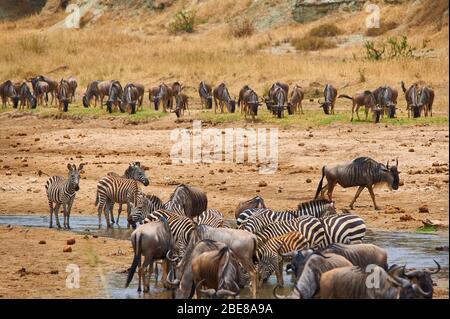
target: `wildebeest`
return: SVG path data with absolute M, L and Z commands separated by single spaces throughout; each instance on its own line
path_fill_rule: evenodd
M 73 101 L 75 97 L 76 91 L 78 84 L 76 80 L 73 76 L 72 76 L 67 79 L 70 89 L 70 102 L 74 102 Z
M 199 85 L 199 89 L 198 90 L 201 102 L 202 109 L 205 105 L 207 109 L 211 109 L 212 107 L 212 90 L 211 86 L 204 81 L 201 81 Z
M 302 106 L 302 101 L 304 97 L 304 93 L 302 91 L 300 86 L 296 85 L 295 84 L 290 94 L 290 107 L 292 108 L 293 112 L 304 114 Z
M 219 250 L 204 252 L 192 259 L 192 274 L 194 283 L 196 287 L 196 295 L 199 299 L 202 293 L 214 298 L 221 298 L 227 296 L 235 296 L 239 294 L 240 289 L 237 283 L 239 280 L 239 265 L 233 252 L 229 247 L 225 246 Z M 201 289 L 201 286 L 205 286 L 209 289 Z
M 176 95 L 175 100 L 175 113 L 177 117 L 178 118 L 184 115 L 184 111 L 187 110 L 188 110 L 189 113 L 188 100 L 189 100 L 187 95 L 183 93 L 180 93 Z
M 193 218 L 199 215 L 207 209 L 207 205 L 208 201 L 206 193 L 199 189 L 198 188 L 183 184 L 179 184 L 176 188 L 170 197 L 169 202 L 179 205 L 184 211 L 187 217 Z
M 433 274 L 437 274 L 441 269 L 440 264 L 436 260 L 432 260 L 436 263 L 437 267 L 436 271 L 424 270 L 417 270 L 405 271 L 405 267 L 401 267 L 401 270 L 399 274 L 402 278 L 406 278 L 410 280 L 414 284 L 418 285 L 425 293 L 423 296 L 424 298 L 428 299 L 432 298 L 433 292 L 433 282 L 431 276 Z M 389 272 L 390 268 L 388 271 Z
M 108 112 L 111 113 L 113 112 L 113 106 L 118 107 L 119 107 L 120 111 L 124 113 L 125 110 L 121 108 L 121 103 L 120 99 L 123 95 L 123 89 L 119 81 L 115 80 L 111 82 L 108 93 L 108 99 L 106 103 Z
M 149 292 L 149 280 L 153 267 L 153 263 L 157 260 L 164 260 L 163 266 L 168 273 L 168 261 L 170 253 L 173 252 L 174 240 L 170 228 L 166 219 L 162 218 L 159 220 L 149 222 L 137 228 L 131 235 L 131 240 L 134 252 L 133 262 L 129 271 L 125 287 L 128 287 L 138 267 L 139 267 L 138 273 L 139 275 L 138 291 L 141 291 L 141 281 L 143 282 L 144 292 Z M 144 255 L 144 263 L 141 262 L 141 256 Z M 149 272 L 147 280 L 146 272 Z
M 82 97 L 82 102 L 84 107 L 89 107 L 91 102 L 92 98 L 94 98 L 94 107 L 98 106 L 97 105 L 97 100 L 100 98 L 98 86 L 100 82 L 101 81 L 97 80 L 89 83 L 85 92 Z
M 136 111 L 136 106 L 138 105 L 140 98 L 140 93 L 137 87 L 132 83 L 127 83 L 123 90 L 123 94 L 122 97 L 119 102 L 120 104 L 120 109 L 124 111 L 126 111 L 128 106 L 130 107 L 130 113 L 135 115 Z
M 338 243 L 334 243 L 320 251 L 323 253 L 334 253 L 342 256 L 349 260 L 352 264 L 356 266 L 365 267 L 371 264 L 377 265 L 387 270 L 387 252 L 382 248 L 372 244 L 352 244 L 350 245 Z
M 410 117 L 410 113 L 412 113 L 414 118 L 420 117 L 420 109 L 418 105 L 418 97 L 419 87 L 417 83 L 413 83 L 407 90 L 403 81 L 401 81 L 401 86 L 403 91 L 405 95 L 405 98 L 407 105 L 408 118 Z
M 55 100 L 55 96 L 57 92 L 58 82 L 48 77 L 41 75 L 40 75 L 35 78 L 36 79 L 39 81 L 42 81 L 47 83 L 48 85 L 48 94 L 49 92 L 52 98 L 50 104 L 52 105 Z M 36 97 L 36 94 L 35 95 Z
M 251 208 L 266 208 L 263 198 L 259 196 L 256 196 L 248 200 L 240 202 L 235 210 L 235 218 L 238 219 L 239 215 L 245 210 Z
M 320 108 L 323 108 L 324 113 L 328 115 L 329 114 L 333 114 L 334 116 L 334 107 L 337 95 L 337 89 L 335 88 L 330 84 L 326 84 L 324 91 L 324 102 L 320 102 L 320 100 L 319 99 Z
M 317 189 L 315 197 L 316 198 L 327 189 L 328 198 L 331 202 L 334 187 L 338 184 L 345 188 L 358 186 L 359 187 L 354 197 L 349 206 L 353 209 L 353 205 L 364 188 L 367 188 L 373 201 L 374 207 L 377 210 L 381 209 L 376 203 L 373 188 L 374 185 L 382 183 L 386 183 L 390 189 L 398 190 L 399 184 L 398 158 L 395 165 L 389 166 L 389 160 L 386 165 L 379 163 L 372 159 L 367 157 L 359 157 L 351 162 L 344 164 L 340 164 L 332 166 L 323 166 L 322 171 L 322 176 Z M 328 184 L 322 187 L 324 177 L 326 177 Z
M 159 86 L 156 87 L 154 87 L 150 88 L 148 93 L 149 95 L 149 107 L 151 107 L 151 102 L 155 103 L 154 104 L 154 109 L 157 110 L 158 110 L 159 105 L 159 101 L 158 104 L 156 102 L 158 101 L 154 98 L 158 95 L 159 90 Z
M 183 87 L 180 82 L 176 81 L 171 84 L 171 88 L 173 95 L 174 96 L 175 96 L 181 93 L 181 92 L 183 88 Z
M 229 113 L 234 113 L 235 111 L 235 106 L 236 102 L 235 99 L 232 99 L 227 87 L 226 87 L 225 83 L 221 83 L 216 87 L 215 87 L 213 91 L 214 103 L 214 110 L 215 114 L 218 107 L 220 108 L 220 112 L 223 113 L 224 107 L 224 103 L 226 107 L 226 108 Z
M 277 115 L 278 118 L 281 118 L 284 112 L 284 108 L 288 108 L 288 111 L 290 115 L 292 113 L 288 105 L 288 102 L 286 89 L 279 85 L 275 83 L 272 87 L 269 92 L 269 97 L 271 101 L 271 110 L 274 115 Z
M 25 81 L 24 80 L 21 84 L 20 82 L 17 92 L 19 96 L 20 104 L 19 108 L 20 107 L 25 108 L 25 107 L 34 109 L 37 105 L 37 101 L 36 99 L 31 92 L 29 87 Z
M 67 112 L 68 110 L 68 106 L 70 101 L 71 91 L 69 83 L 65 80 L 63 79 L 62 78 L 58 84 L 56 92 L 56 96 L 58 100 L 58 110 L 61 111 Z
M 273 291 L 274 296 L 278 299 L 309 299 L 313 298 L 322 291 L 321 280 L 321 276 L 328 271 L 336 268 L 354 266 L 347 259 L 339 255 L 329 253 L 327 254 L 314 253 L 308 257 L 303 270 L 292 292 L 289 296 L 282 296 L 277 294 L 276 291 L 279 286 L 276 286 Z
M 6 109 L 6 104 L 8 101 L 8 99 L 11 99 L 13 103 L 13 108 L 17 108 L 18 107 L 19 97 L 18 93 L 14 87 L 14 86 L 11 80 L 8 80 L 0 84 L 0 95 L 2 102 L 2 107 Z
M 406 279 L 396 276 L 391 276 L 381 267 L 374 265 L 365 269 L 357 266 L 350 266 L 333 269 L 322 274 L 320 281 L 320 290 L 318 294 L 318 298 L 325 299 L 410 299 L 428 295 L 419 286 Z M 373 282 L 373 286 L 367 284 L 373 281 L 369 276 L 374 277 L 376 274 L 376 282 Z
M 43 81 L 40 81 L 36 78 L 32 78 L 31 81 L 34 94 L 35 97 L 38 103 L 38 104 L 43 105 L 43 100 L 45 97 L 46 105 L 48 105 L 48 93 L 50 92 L 50 88 L 48 83 Z
M 251 89 L 247 84 L 243 86 L 239 92 L 239 93 L 237 104 L 239 109 L 240 108 L 242 114 L 244 111 L 245 110 L 241 107 L 243 106 L 244 95 L 248 90 L 252 90 Z
M 381 86 L 376 89 L 372 92 L 375 98 L 376 104 L 380 106 L 382 111 L 383 116 L 387 112 L 389 118 L 394 118 L 395 116 L 398 93 L 397 90 L 389 86 Z
M 186 250 L 185 255 L 188 255 L 198 241 L 205 239 L 209 239 L 225 243 L 235 254 L 239 261 L 247 272 L 249 272 L 252 279 L 252 289 L 253 297 L 256 298 L 257 280 L 257 271 L 254 263 L 256 262 L 257 239 L 255 235 L 245 231 L 241 230 L 226 228 L 215 228 L 205 225 L 199 225 L 194 230 L 191 235 L 190 241 Z
M 246 119 L 248 113 L 252 118 L 252 122 L 254 122 L 255 118 L 257 115 L 258 108 L 261 104 L 261 103 L 257 94 L 254 90 L 250 89 L 246 91 L 245 92 L 242 98 L 243 107 L 245 116 Z
M 171 109 L 173 104 L 173 97 L 174 95 L 172 89 L 164 83 L 163 83 L 159 85 L 158 92 L 153 98 L 153 100 L 155 105 L 155 109 L 156 111 L 159 107 L 159 103 L 162 103 L 163 111 L 167 113 L 167 108 Z
M 223 243 L 212 240 L 206 239 L 200 241 L 196 243 L 192 250 L 188 251 L 176 267 L 177 271 L 177 279 L 168 278 L 167 281 L 171 284 L 173 289 L 176 289 L 175 294 L 175 298 L 180 299 L 191 299 L 194 293 L 195 287 L 192 274 L 192 260 L 204 252 L 211 251 L 219 250 L 227 246 Z M 171 273 L 167 276 L 170 277 Z
M 352 100 L 352 114 L 351 121 L 353 121 L 353 116 L 355 111 L 358 119 L 359 120 L 360 120 L 358 111 L 361 106 L 365 106 L 365 119 L 367 122 L 368 114 L 369 110 L 375 111 L 376 103 L 375 97 L 374 96 L 372 92 L 368 90 L 365 90 L 364 92 L 356 94 L 352 97 L 344 94 L 339 95 L 338 98 L 346 98 Z
M 426 86 L 424 86 L 419 90 L 418 95 L 418 105 L 419 111 L 420 113 L 422 109 L 424 112 L 425 117 L 427 117 L 429 112 L 431 117 L 432 117 L 432 107 L 434 100 L 434 95 L 435 97 L 434 91 L 430 88 Z

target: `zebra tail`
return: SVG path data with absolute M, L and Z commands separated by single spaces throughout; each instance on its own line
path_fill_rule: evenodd
M 136 248 L 135 253 L 131 267 L 128 274 L 126 283 L 125 288 L 128 288 L 129 285 L 132 280 L 138 266 L 141 262 L 141 252 L 142 236 L 139 236 L 138 241 L 137 239 L 137 244 Z
M 324 176 L 325 176 L 325 166 L 323 166 L 322 169 L 322 176 L 320 181 L 318 185 L 318 186 L 314 199 L 318 199 L 319 196 L 322 188 Z

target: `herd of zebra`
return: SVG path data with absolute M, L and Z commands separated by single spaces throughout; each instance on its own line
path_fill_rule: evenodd
M 183 184 L 177 186 L 166 203 L 154 194 L 146 194 L 139 189 L 138 183 L 150 185 L 144 169 L 138 161 L 130 164 L 124 174 L 109 173 L 98 182 L 96 200 L 100 228 L 102 212 L 109 228 L 112 223 L 118 223 L 122 204 L 127 204 L 127 224 L 135 229 L 131 235 L 134 257 L 127 279 L 126 286 L 130 284 L 137 269 L 139 276 L 138 292 L 143 282 L 144 293 L 149 291 L 149 279 L 153 271 L 158 275 L 157 263 L 162 262 L 163 273 L 161 277 L 166 288 L 172 290 L 174 298 L 192 298 L 195 293 L 198 298 L 205 295 L 213 298 L 239 295 L 241 288 L 250 285 L 253 297 L 275 271 L 278 285 L 283 285 L 283 260 L 291 259 L 290 268 L 294 270 L 298 280 L 293 297 L 312 298 L 318 293 L 321 274 L 339 267 L 350 267 L 350 277 L 359 273 L 351 267 L 365 267 L 374 264 L 392 280 L 387 280 L 388 291 L 366 291 L 367 295 L 361 295 L 361 289 L 356 282 L 354 289 L 359 292 L 359 297 L 389 298 L 403 298 L 432 297 L 432 285 L 430 272 L 411 273 L 394 266 L 388 267 L 386 253 L 382 248 L 363 242 L 367 228 L 362 218 L 350 212 L 337 213 L 333 200 L 315 199 L 301 203 L 294 210 L 278 211 L 267 208 L 263 198 L 258 196 L 239 203 L 235 211 L 235 222 L 226 221 L 222 213 L 208 207 L 207 194 L 198 188 Z M 69 178 L 51 177 L 46 184 L 51 216 L 50 223 L 51 228 L 54 213 L 59 228 L 58 208 L 63 205 L 64 217 L 64 227 L 70 228 L 69 220 L 75 192 L 79 190 L 80 174 L 84 166 L 68 164 Z M 373 159 L 359 158 L 351 163 L 362 164 L 373 164 Z M 114 203 L 120 204 L 116 220 L 113 215 Z M 376 164 L 385 174 L 390 174 L 384 165 Z M 339 296 L 339 291 L 328 295 Z M 377 174 L 372 167 L 371 176 Z M 320 183 L 318 193 L 323 188 Z M 319 264 L 317 258 L 322 260 Z
M 264 102 L 268 110 L 281 119 L 286 109 L 288 114 L 303 113 L 302 102 L 306 94 L 300 85 L 295 84 L 290 88 L 287 83 L 279 82 L 273 83 L 269 90 L 260 97 L 249 85 L 244 85 L 239 92 L 239 98 L 232 97 L 225 83 L 220 83 L 213 88 L 203 80 L 197 85 L 202 108 L 212 109 L 214 100 L 214 111 L 234 113 L 237 105 L 245 116 L 250 115 L 253 122 L 260 106 Z M 38 104 L 42 105 L 44 99 L 48 105 L 48 94 L 52 97 L 50 104 L 57 101 L 59 110 L 67 112 L 70 103 L 74 100 L 78 84 L 74 77 L 57 81 L 43 75 L 39 75 L 14 84 L 10 79 L 0 84 L 0 93 L 4 109 L 7 102 L 11 101 L 14 108 L 35 108 Z M 323 110 L 325 114 L 334 114 L 334 107 L 337 98 L 346 98 L 352 101 L 352 121 L 354 112 L 359 120 L 358 109 L 365 107 L 365 118 L 367 121 L 369 110 L 373 115 L 374 121 L 378 122 L 384 114 L 391 118 L 396 117 L 398 91 L 393 87 L 385 85 L 372 90 L 366 90 L 351 96 L 344 94 L 339 95 L 337 90 L 332 84 L 326 84 L 323 93 L 324 101 L 318 100 L 319 105 Z M 82 96 L 83 107 L 89 108 L 93 99 L 95 107 L 100 100 L 100 107 L 103 108 L 104 97 L 107 97 L 106 104 L 108 113 L 115 111 L 134 113 L 142 108 L 146 88 L 143 84 L 132 82 L 128 83 L 123 87 L 118 80 L 95 81 L 89 83 L 85 92 Z M 189 109 L 189 98 L 183 91 L 183 85 L 177 81 L 170 84 L 162 83 L 158 86 L 148 89 L 149 102 L 154 104 L 154 109 L 158 111 L 160 104 L 164 112 L 170 110 L 180 117 Z M 432 116 L 432 107 L 434 100 L 434 92 L 428 85 L 420 86 L 414 82 L 408 89 L 402 80 L 401 87 L 405 95 L 407 116 L 420 117 L 422 113 L 426 116 Z M 33 94 L 32 94 L 26 82 L 32 83 Z

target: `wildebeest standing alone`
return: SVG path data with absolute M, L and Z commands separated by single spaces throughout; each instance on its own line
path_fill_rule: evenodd
M 338 184 L 345 188 L 358 186 L 358 189 L 354 197 L 349 206 L 353 209 L 353 205 L 364 188 L 367 188 L 373 201 L 374 207 L 377 210 L 381 209 L 376 203 L 373 188 L 374 185 L 382 183 L 387 183 L 390 189 L 398 190 L 399 184 L 398 158 L 395 165 L 389 166 L 389 161 L 386 165 L 379 163 L 372 159 L 367 157 L 360 157 L 347 164 L 340 164 L 332 166 L 323 166 L 322 171 L 322 176 L 317 189 L 315 197 L 317 199 L 324 191 L 327 187 L 328 198 L 331 202 L 334 187 Z M 326 186 L 322 187 L 324 177 L 326 177 L 328 183 Z
M 329 114 L 335 115 L 334 114 L 334 107 L 337 95 L 337 89 L 335 88 L 330 84 L 326 84 L 324 91 L 324 102 L 320 102 L 320 100 L 319 99 L 320 108 L 323 108 L 324 113 L 328 115 Z

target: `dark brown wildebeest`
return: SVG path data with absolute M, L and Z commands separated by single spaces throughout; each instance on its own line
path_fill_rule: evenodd
M 169 225 L 165 217 L 158 220 L 149 222 L 136 229 L 131 235 L 131 240 L 134 252 L 133 260 L 127 279 L 125 287 L 128 287 L 136 271 L 136 268 L 139 268 L 138 272 L 139 276 L 138 291 L 141 291 L 141 282 L 143 280 L 144 292 L 149 292 L 149 281 L 155 260 L 164 260 L 164 264 L 163 267 L 169 268 L 168 263 L 172 261 L 169 256 L 173 253 L 174 239 Z M 144 262 L 141 264 L 141 256 L 144 255 Z M 147 278 L 146 274 L 147 270 L 149 274 Z
M 405 95 L 405 98 L 407 105 L 408 118 L 409 118 L 411 113 L 413 114 L 413 117 L 420 117 L 420 109 L 418 106 L 418 97 L 419 87 L 417 83 L 413 83 L 407 90 L 403 81 L 401 81 L 401 86 L 403 91 Z
M 290 94 L 290 105 L 293 111 L 294 112 L 304 114 L 302 106 L 302 101 L 304 97 L 304 93 L 302 91 L 300 86 L 296 85 L 295 84 Z
M 25 105 L 29 110 L 30 106 L 32 109 L 36 108 L 37 104 L 37 100 L 36 99 L 31 92 L 29 87 L 25 81 L 21 82 L 23 83 L 19 83 L 18 87 L 17 92 L 19 96 L 20 104 L 19 108 L 25 109 Z
M 254 208 L 266 208 L 263 198 L 259 196 L 256 196 L 248 200 L 240 202 L 236 208 L 235 211 L 235 218 L 238 219 L 238 218 L 242 212 L 243 212 L 247 209 Z M 239 227 L 239 222 L 238 225 Z
M 183 93 L 178 93 L 175 98 L 176 108 L 175 106 L 175 111 L 174 111 L 177 117 L 178 118 L 184 115 L 184 111 L 187 110 L 188 110 L 189 113 L 188 103 L 188 99 L 189 100 L 187 95 Z
M 389 118 L 394 118 L 395 116 L 396 107 L 397 103 L 398 91 L 393 88 L 389 86 L 381 86 L 376 89 L 372 92 L 375 98 L 376 104 L 380 106 L 383 116 L 386 112 Z
M 422 109 L 424 112 L 425 117 L 427 117 L 429 112 L 430 112 L 430 116 L 432 117 L 432 107 L 434 100 L 434 91 L 430 88 L 426 86 L 424 86 L 419 90 L 418 95 L 418 99 L 417 99 L 419 111 L 420 113 Z
M 323 108 L 324 113 L 328 115 L 330 114 L 334 115 L 334 106 L 336 101 L 337 93 L 337 89 L 335 88 L 330 84 L 326 84 L 324 91 L 324 102 L 320 102 L 320 100 L 319 99 L 320 108 Z
M 113 80 L 105 80 L 107 81 L 102 81 L 99 83 L 98 84 L 98 93 L 100 100 L 100 107 L 103 108 L 103 100 L 105 96 L 109 96 L 110 89 L 112 85 L 113 82 L 116 82 Z
M 48 104 L 48 93 L 50 92 L 50 88 L 48 83 L 43 81 L 40 81 L 36 78 L 32 78 L 31 81 L 34 94 L 35 97 L 38 103 L 38 104 L 43 105 L 43 100 L 45 96 L 45 100 L 47 106 Z
M 130 111 L 128 111 L 132 114 L 136 114 L 136 107 L 139 101 L 139 91 L 137 87 L 132 83 L 127 83 L 123 90 L 123 94 L 122 97 L 119 102 L 121 111 L 126 111 L 128 106 L 130 107 Z
M 292 111 L 290 107 L 289 107 L 286 90 L 282 87 L 276 84 L 274 84 L 269 92 L 269 97 L 272 102 L 271 107 L 272 113 L 278 117 L 278 119 L 282 117 L 284 112 L 284 108 L 287 108 L 289 114 L 292 114 Z
M 212 90 L 211 85 L 207 84 L 205 81 L 201 81 L 199 85 L 199 89 L 198 90 L 201 101 L 201 105 L 202 109 L 203 109 L 205 105 L 207 109 L 211 109 L 212 107 Z
M 98 106 L 97 105 L 97 101 L 100 97 L 99 90 L 98 86 L 101 81 L 97 80 L 89 83 L 87 87 L 86 92 L 83 94 L 82 101 L 84 107 L 89 107 L 91 102 L 92 98 L 94 98 L 94 107 Z
M 158 105 L 156 103 L 155 97 L 156 97 L 159 91 L 159 86 L 155 87 L 153 87 L 149 89 L 148 93 L 149 99 L 149 107 L 151 107 L 151 104 L 153 101 L 154 105 L 154 109 L 157 110 L 158 110 Z
M 37 76 L 38 81 L 42 81 L 47 83 L 49 87 L 49 89 L 48 94 L 49 92 L 52 98 L 50 102 L 50 105 L 52 105 L 54 101 L 57 103 L 55 98 L 57 93 L 58 82 L 48 77 L 42 75 L 38 75 L 40 76 Z
M 70 102 L 74 102 L 73 101 L 75 98 L 76 90 L 78 85 L 76 79 L 72 76 L 68 78 L 67 81 L 69 83 L 70 91 Z
M 161 101 L 163 109 L 163 112 L 167 112 L 167 108 L 171 109 L 173 104 L 173 92 L 171 88 L 164 83 L 161 83 L 158 89 L 158 93 L 154 96 L 153 100 L 155 104 L 155 110 L 159 109 L 159 104 Z
M 124 111 L 121 107 L 120 99 L 123 94 L 123 89 L 119 81 L 115 80 L 113 80 L 109 88 L 108 95 L 108 99 L 106 103 L 107 107 L 107 111 L 111 114 L 113 110 L 113 106 L 115 106 L 115 108 L 119 107 L 120 111 L 124 113 Z
M 244 94 L 242 98 L 243 100 L 243 107 L 245 115 L 245 119 L 247 116 L 247 114 L 251 115 L 253 123 L 257 114 L 258 108 L 261 104 L 257 95 L 256 92 L 251 89 L 248 89 Z
M 143 102 L 145 91 L 145 86 L 142 84 L 134 82 L 130 83 L 133 84 L 136 89 L 137 89 L 138 95 L 137 109 L 143 110 L 142 109 Z
M 224 83 L 220 83 L 213 91 L 214 103 L 214 112 L 216 113 L 218 107 L 220 108 L 220 112 L 223 113 L 224 107 L 223 109 L 224 103 L 229 113 L 234 113 L 235 111 L 235 107 L 236 103 L 235 99 L 232 99 L 228 90 L 225 84 Z
M 13 103 L 13 108 L 17 108 L 19 100 L 19 97 L 13 84 L 12 81 L 8 80 L 0 84 L 0 96 L 2 100 L 2 107 L 6 109 L 6 104 L 8 101 L 8 99 L 11 99 Z
M 367 121 L 369 111 L 370 109 L 373 113 L 375 111 L 376 105 L 376 101 L 374 95 L 371 91 L 367 90 L 363 91 L 365 92 L 358 93 L 353 96 L 353 97 L 343 94 L 339 95 L 338 98 L 344 98 L 352 100 L 352 114 L 351 121 L 353 121 L 353 116 L 356 111 L 357 119 L 360 120 L 359 114 L 358 112 L 360 107 L 363 106 L 365 107 L 365 120 Z
M 71 94 L 70 84 L 65 80 L 61 79 L 58 85 L 57 89 L 56 94 L 58 101 L 58 110 L 61 111 L 67 112 Z
M 211 297 L 221 298 L 227 296 L 235 296 L 239 294 L 240 289 L 237 283 L 239 280 L 239 267 L 237 259 L 232 251 L 226 246 L 219 250 L 207 251 L 193 258 L 192 263 L 192 274 L 194 283 L 196 287 L 196 297 L 200 300 L 201 294 L 205 294 Z M 200 288 L 205 285 L 208 289 L 204 290 Z
M 244 94 L 248 91 L 252 89 L 247 85 L 244 85 L 241 89 L 239 93 L 239 95 L 238 99 L 237 104 L 241 111 L 241 113 L 245 113 L 245 111 L 241 104 L 243 104 L 244 96 Z
M 183 87 L 180 82 L 176 81 L 171 84 L 171 88 L 172 90 L 173 96 L 175 96 L 181 93 L 181 92 L 183 88 Z
M 386 165 L 379 163 L 372 159 L 367 157 L 359 157 L 349 163 L 330 166 L 323 166 L 322 171 L 322 177 L 320 181 L 316 192 L 315 199 L 317 199 L 327 188 L 328 198 L 331 202 L 334 187 L 338 184 L 345 188 L 358 186 L 358 189 L 354 197 L 349 206 L 353 209 L 353 205 L 364 188 L 367 188 L 369 192 L 376 210 L 382 209 L 376 204 L 375 197 L 373 190 L 373 186 L 377 184 L 386 183 L 390 189 L 398 190 L 399 184 L 398 158 L 395 165 L 389 166 L 389 160 Z M 322 187 L 324 177 L 326 176 L 328 184 Z

